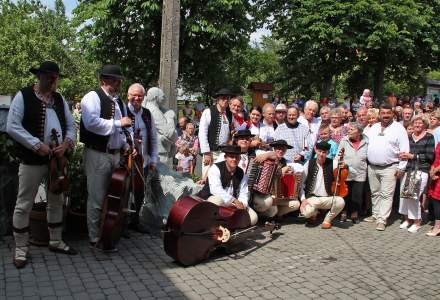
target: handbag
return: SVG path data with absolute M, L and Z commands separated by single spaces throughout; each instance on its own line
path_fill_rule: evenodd
M 416 162 L 413 169 L 409 171 L 406 172 L 406 177 L 402 191 L 400 196 L 403 198 L 410 199 L 416 201 L 420 200 L 419 199 L 419 195 L 421 186 L 422 178 L 422 171 L 419 171 L 419 157 L 417 154 L 416 158 Z

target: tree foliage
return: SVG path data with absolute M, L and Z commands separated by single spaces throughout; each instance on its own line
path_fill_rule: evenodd
M 101 0 L 80 0 L 79 5 L 75 10 L 75 24 L 80 26 L 80 34 L 83 45 L 100 63 L 109 62 L 121 64 L 128 80 L 140 82 L 147 86 L 156 84 L 159 74 L 162 7 L 162 0 L 139 0 L 123 1 Z M 179 65 L 179 80 L 181 84 L 187 91 L 211 93 L 225 82 L 227 76 L 224 64 L 225 60 L 233 54 L 234 49 L 245 48 L 249 40 L 250 33 L 254 30 L 247 14 L 251 9 L 250 1 L 244 0 L 181 0 L 180 48 Z
M 272 17 L 269 25 L 275 37 L 284 39 L 285 43 L 280 52 L 283 67 L 299 90 L 311 90 L 314 86 L 321 90 L 321 96 L 327 96 L 330 90 L 328 85 L 339 75 L 348 72 L 347 82 L 353 87 L 360 90 L 368 85 L 374 84 L 375 95 L 381 99 L 383 92 L 383 82 L 386 75 L 409 81 L 438 63 L 440 33 L 439 28 L 439 13 L 440 1 L 436 0 L 358 0 L 354 1 L 342 0 L 335 1 L 325 0 L 294 0 L 290 1 L 272 0 L 255 0 L 256 4 L 262 7 L 259 18 L 267 22 L 268 15 Z
M 59 64 L 62 72 L 65 76 L 60 85 L 60 90 L 67 99 L 78 97 L 88 89 L 90 84 L 94 79 L 95 66 L 87 62 L 84 58 L 81 50 L 77 48 L 75 37 L 76 32 L 65 15 L 65 9 L 61 0 L 57 0 L 55 4 L 55 10 L 51 10 L 42 5 L 39 1 L 18 1 L 0 0 L 0 66 L 0 94 L 15 94 L 17 90 L 32 83 L 35 79 L 29 71 L 30 67 L 37 66 L 44 60 L 54 60 Z

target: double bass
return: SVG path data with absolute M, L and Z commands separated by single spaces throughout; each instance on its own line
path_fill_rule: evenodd
M 125 161 L 123 162 L 113 171 L 111 179 L 103 204 L 101 218 L 101 226 L 97 246 L 104 251 L 111 251 L 116 249 L 116 245 L 120 238 L 123 228 L 125 216 L 131 211 L 128 208 L 130 193 L 132 190 L 132 176 L 133 158 L 130 152 L 124 159 Z M 132 151 L 133 148 L 133 143 L 129 132 L 124 127 L 123 131 L 126 137 Z
M 69 186 L 69 179 L 67 175 L 67 170 L 68 162 L 67 158 L 63 155 L 62 157 L 58 157 L 58 156 L 54 154 L 50 156 L 49 169 L 49 179 L 48 188 L 51 193 L 56 194 L 60 194 L 67 191 Z M 59 143 L 58 139 L 59 135 L 56 129 L 54 127 L 51 131 L 51 144 L 53 148 L 59 147 Z
M 250 217 L 245 209 L 238 209 L 234 207 L 228 207 L 218 206 L 195 196 L 185 196 L 174 203 L 169 215 L 166 229 L 163 233 L 164 249 L 167 254 L 181 264 L 185 266 L 194 265 L 208 258 L 213 251 L 222 246 L 227 247 L 234 240 L 247 234 L 252 233 L 259 229 L 258 226 L 251 226 Z M 266 223 L 264 229 L 271 232 L 280 228 L 280 224 L 270 223 Z

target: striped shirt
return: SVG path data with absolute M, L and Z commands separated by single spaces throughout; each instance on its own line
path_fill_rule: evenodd
M 293 147 L 292 149 L 288 149 L 283 157 L 287 160 L 294 161 L 294 157 L 298 154 L 304 157 L 305 160 L 307 160 L 311 157 L 311 153 L 313 148 L 313 142 L 308 128 L 303 124 L 297 122 L 293 125 L 289 123 L 284 123 L 278 126 L 274 134 L 274 140 L 285 140 L 289 145 Z
M 409 160 L 407 165 L 406 170 L 411 170 L 415 167 L 417 154 L 419 158 L 419 170 L 428 173 L 433 162 L 434 162 L 435 148 L 435 143 L 433 135 L 427 132 L 424 137 L 416 142 L 412 136 L 409 137 L 410 153 L 415 155 L 414 156 L 413 160 Z

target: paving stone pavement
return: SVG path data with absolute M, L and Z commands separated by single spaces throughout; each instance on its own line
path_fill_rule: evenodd
M 69 242 L 81 252 L 76 256 L 67 256 L 50 252 L 45 248 L 31 247 L 31 261 L 25 269 L 17 270 L 11 263 L 13 242 L 9 236 L 0 244 L 0 299 L 217 299 L 440 299 L 440 238 L 430 238 L 423 235 L 430 228 L 426 224 L 418 234 L 412 234 L 398 228 L 398 220 L 383 232 L 376 231 L 373 224 L 363 223 L 352 226 L 340 226 L 327 230 L 306 227 L 300 220 L 292 219 L 270 238 L 268 233 L 259 234 L 254 239 L 241 244 L 234 254 L 218 255 L 213 259 L 193 267 L 184 268 L 175 263 L 164 253 L 161 238 L 133 233 L 131 239 L 121 240 L 118 253 L 108 254 L 96 253 L 90 249 L 86 238 L 70 237 Z

